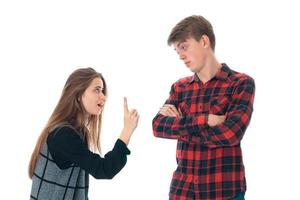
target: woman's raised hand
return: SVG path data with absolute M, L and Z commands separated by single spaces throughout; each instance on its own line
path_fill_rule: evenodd
M 124 97 L 124 127 L 120 136 L 120 138 L 126 145 L 128 144 L 131 137 L 138 124 L 139 115 L 136 109 L 129 110 L 128 107 L 127 99 L 128 98 Z

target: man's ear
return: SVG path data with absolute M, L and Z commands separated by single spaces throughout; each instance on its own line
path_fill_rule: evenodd
M 204 48 L 208 48 L 210 45 L 210 41 L 208 36 L 206 35 L 202 35 L 201 37 L 202 43 L 200 44 L 202 44 Z

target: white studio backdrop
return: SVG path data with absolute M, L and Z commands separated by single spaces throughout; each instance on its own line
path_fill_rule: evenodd
M 247 73 L 256 80 L 256 94 L 254 110 L 251 123 L 243 139 L 242 144 L 248 189 L 246 195 L 246 200 L 273 199 L 300 199 L 297 191 L 299 184 L 299 138 L 299 72 L 298 52 L 300 31 L 297 19 L 300 17 L 296 1 L 175 1 L 46 1 L 37 0 L 18 1 L 0 1 L 0 117 L 1 129 L 0 150 L 1 156 L 0 173 L 2 180 L 1 199 L 28 199 L 31 185 L 27 172 L 28 162 L 38 136 L 56 105 L 63 86 L 70 73 L 79 67 L 92 67 L 103 74 L 107 81 L 109 94 L 104 113 L 102 136 L 102 147 L 104 152 L 110 151 L 123 126 L 123 95 L 128 97 L 129 107 L 138 109 L 140 116 L 139 125 L 129 145 L 131 152 L 126 167 L 112 180 L 96 180 L 90 176 L 89 199 L 135 199 L 156 200 L 167 199 L 172 174 L 176 166 L 175 153 L 177 141 L 153 138 L 151 125 L 152 119 L 168 96 L 171 84 L 180 78 L 191 74 L 178 57 L 173 49 L 166 44 L 167 37 L 174 25 L 185 17 L 194 14 L 203 15 L 213 24 L 216 37 L 216 55 L 220 62 L 225 62 L 234 70 Z

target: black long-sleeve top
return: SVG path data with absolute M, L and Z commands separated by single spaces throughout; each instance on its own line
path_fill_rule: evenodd
M 106 154 L 103 158 L 98 154 L 91 152 L 81 137 L 79 132 L 72 127 L 66 126 L 59 129 L 58 131 L 54 130 L 48 135 L 47 142 L 48 148 L 55 162 L 60 169 L 66 169 L 73 164 L 78 166 L 83 169 L 97 179 L 110 179 L 114 177 L 125 165 L 127 161 L 127 156 L 130 152 L 125 143 L 119 139 L 116 142 L 113 149 Z

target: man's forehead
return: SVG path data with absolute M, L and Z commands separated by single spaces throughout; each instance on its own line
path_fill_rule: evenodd
M 187 42 L 188 38 L 186 38 L 181 40 L 180 40 L 173 43 L 173 45 L 174 49 L 178 48 L 182 43 Z

